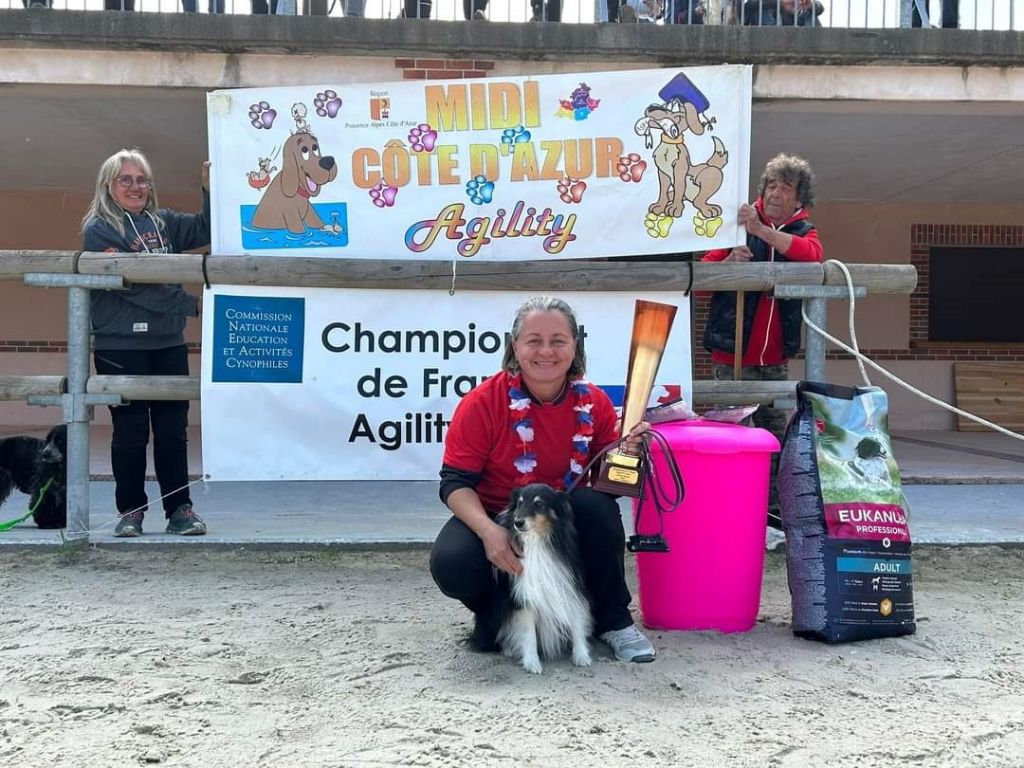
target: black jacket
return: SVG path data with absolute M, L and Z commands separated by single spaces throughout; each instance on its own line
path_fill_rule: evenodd
M 187 317 L 198 315 L 198 300 L 177 284 L 134 284 L 125 290 L 91 290 L 90 295 L 94 349 L 130 349 L 147 350 L 167 348 L 184 344 L 183 332 Z M 83 250 L 134 253 L 176 253 L 210 245 L 210 227 L 209 196 L 204 192 L 202 214 L 184 214 L 165 209 L 156 212 L 163 226 L 158 230 L 151 218 L 145 214 L 137 216 L 125 212 L 127 233 L 123 236 L 106 222 L 95 218 L 89 221 L 83 233 Z
M 719 351 L 735 354 L 736 292 L 713 292 L 703 339 L 703 346 L 709 351 Z M 786 358 L 792 357 L 800 349 L 802 319 L 801 314 L 801 300 L 776 300 L 783 336 L 783 353 Z M 747 292 L 744 301 L 743 343 L 745 352 L 750 339 L 751 327 L 763 292 Z M 765 241 L 748 234 L 747 245 L 753 253 L 752 262 L 765 262 L 769 261 L 770 247 Z M 800 237 L 816 228 L 808 218 L 800 218 L 783 226 L 780 231 Z M 774 261 L 783 263 L 791 261 L 776 251 Z

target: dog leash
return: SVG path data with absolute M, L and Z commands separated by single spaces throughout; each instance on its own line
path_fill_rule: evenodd
M 4 532 L 23 522 L 33 515 L 40 505 L 42 501 L 53 482 L 54 478 L 50 477 L 42 487 L 39 492 L 34 504 L 32 504 L 28 512 L 23 516 L 7 522 L 0 523 L 0 532 Z
M 638 451 L 644 475 L 641 479 L 641 499 L 650 486 L 653 501 L 658 519 L 658 529 L 657 533 L 643 534 L 639 531 L 640 502 L 634 504 L 634 535 L 628 538 L 627 547 L 630 551 L 668 551 L 668 546 L 664 539 L 664 515 L 672 511 L 681 504 L 685 496 L 685 486 L 677 462 L 665 437 L 655 430 L 650 430 L 642 435 Z M 657 443 L 668 466 L 671 486 L 669 490 L 663 488 L 655 471 L 648 443 L 652 439 Z M 625 443 L 628 437 L 624 437 L 602 449 L 593 457 L 565 491 L 571 493 L 600 459 L 607 453 Z

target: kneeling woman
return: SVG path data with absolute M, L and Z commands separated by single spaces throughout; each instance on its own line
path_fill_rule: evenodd
M 536 481 L 564 490 L 577 478 L 591 456 L 618 439 L 615 410 L 606 394 L 584 380 L 586 361 L 574 312 L 563 300 L 537 296 L 526 301 L 516 313 L 502 371 L 481 383 L 459 403 L 447 433 L 439 494 L 454 515 L 441 529 L 431 552 L 431 574 L 444 594 L 460 601 L 477 616 L 471 641 L 476 650 L 494 651 L 497 629 L 480 618 L 495 596 L 494 567 L 515 575 L 523 569 L 506 531 L 493 518 L 507 505 L 513 489 Z M 624 575 L 625 535 L 616 498 L 581 484 L 570 493 L 596 636 L 610 646 L 619 661 L 652 662 L 656 652 L 647 638 L 634 626 L 629 609 L 631 597 Z

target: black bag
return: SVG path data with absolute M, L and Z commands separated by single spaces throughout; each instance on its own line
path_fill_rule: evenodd
M 788 427 L 781 452 L 778 479 L 781 514 L 787 542 L 787 564 L 795 635 L 835 643 L 915 633 L 912 587 L 911 541 L 906 504 L 888 430 L 886 392 L 876 387 L 856 388 L 812 382 L 799 382 L 797 389 L 798 408 Z

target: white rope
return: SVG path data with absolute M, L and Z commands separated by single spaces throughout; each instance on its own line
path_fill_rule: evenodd
M 915 387 L 884 368 L 860 352 L 857 343 L 854 320 L 854 293 L 852 277 L 846 265 L 837 260 L 828 260 L 824 264 L 834 264 L 843 271 L 849 291 L 850 308 L 849 315 L 850 335 L 853 347 L 836 338 L 809 320 L 805 310 L 801 309 L 804 322 L 815 332 L 853 356 L 857 361 L 864 379 L 868 386 L 872 386 L 863 365 L 862 361 L 874 368 L 887 377 L 909 391 L 934 404 L 989 428 L 1016 439 L 1024 440 L 1024 435 L 1015 432 L 949 404 Z

